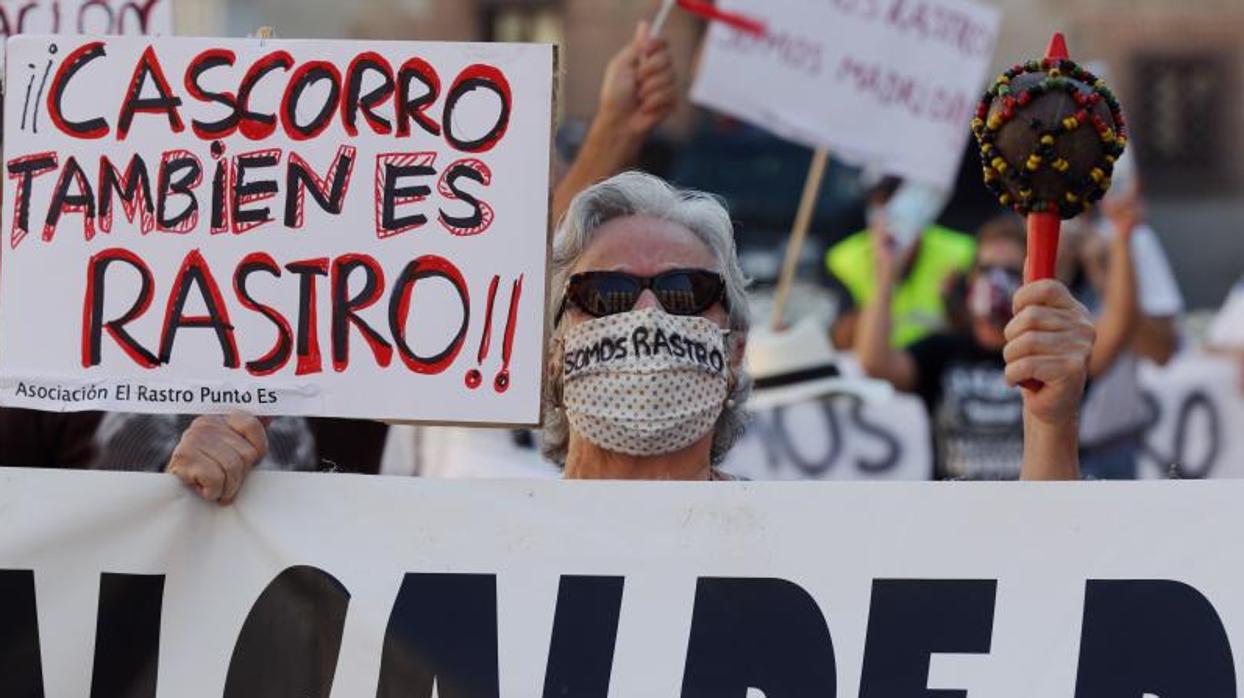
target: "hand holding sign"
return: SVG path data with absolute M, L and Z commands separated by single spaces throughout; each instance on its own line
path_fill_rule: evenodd
M 250 415 L 232 414 L 199 416 L 183 434 L 165 471 L 175 475 L 204 499 L 226 505 L 235 499 L 246 476 L 266 455 L 268 448 L 267 434 L 260 420 Z
M 676 77 L 667 42 L 650 33 L 646 21 L 637 26 L 633 40 L 610 60 L 605 72 L 600 99 L 600 115 L 617 128 L 641 138 L 645 137 L 673 111 L 677 104 Z

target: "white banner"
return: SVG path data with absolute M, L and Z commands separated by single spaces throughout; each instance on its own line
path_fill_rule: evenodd
M 0 236 L 0 404 L 54 410 L 196 413 L 242 410 L 263 414 L 384 418 L 466 423 L 531 424 L 539 422 L 554 52 L 548 45 L 190 39 L 81 38 L 23 35 L 9 40 L 3 227 Z
M 253 698 L 280 696 L 604 697 L 863 696 L 968 695 L 1024 698 L 1130 696 L 1231 698 L 1240 691 L 1234 665 L 1244 659 L 1244 547 L 1218 544 L 1221 532 L 1240 528 L 1244 483 L 947 483 L 943 484 L 444 482 L 360 476 L 256 473 L 231 508 L 202 503 L 167 475 L 2 470 L 0 480 L 0 662 L 6 694 L 58 698 Z
M 829 147 L 838 157 L 946 188 L 953 184 L 969 133 L 969 125 L 993 55 L 1000 18 L 998 9 L 972 0 L 721 0 L 721 6 L 765 21 L 767 33 L 759 38 L 714 22 L 709 29 L 691 98 L 698 104 L 738 117 L 809 147 Z

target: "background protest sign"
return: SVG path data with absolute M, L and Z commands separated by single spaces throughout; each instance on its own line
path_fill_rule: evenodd
M 839 158 L 948 188 L 952 185 L 969 133 L 968 126 L 992 57 L 1000 19 L 999 10 L 971 0 L 722 0 L 721 7 L 765 21 L 766 35 L 755 36 L 715 23 L 709 29 L 691 98 L 697 103 L 742 119 L 814 148 L 830 148 Z
M 891 399 L 877 403 L 868 403 L 855 396 L 839 395 L 784 406 L 752 411 L 747 431 L 727 456 L 722 468 L 728 472 L 755 480 L 929 480 L 933 472 L 933 460 L 927 412 L 921 400 L 915 396 L 898 393 Z
M 167 475 L 0 470 L 0 613 L 0 666 L 6 667 L 5 689 L 15 695 L 182 697 L 433 695 L 434 676 L 442 695 L 499 696 L 537 695 L 694 696 L 746 695 L 853 696 L 921 695 L 931 688 L 984 696 L 1236 696 L 1240 686 L 1233 667 L 1244 659 L 1244 548 L 1218 545 L 1218 532 L 1244 526 L 1244 483 L 609 483 L 516 481 L 459 483 L 318 474 L 254 474 L 232 508 L 205 504 Z
M 1180 355 L 1164 368 L 1142 362 L 1140 370 L 1141 385 L 1149 417 L 1144 433 L 1140 461 L 1140 476 L 1164 478 L 1244 478 L 1244 407 L 1244 398 L 1240 386 L 1240 365 L 1228 358 L 1188 352 Z
M 9 39 L 9 97 L 5 104 L 5 188 L 0 260 L 0 404 L 55 410 L 103 409 L 188 413 L 243 409 L 259 413 L 532 424 L 539 420 L 554 55 L 548 45 L 180 39 L 151 40 L 21 36 Z
M 5 37 L 20 34 L 156 35 L 173 35 L 172 7 L 174 0 L 0 0 L 0 36 Z

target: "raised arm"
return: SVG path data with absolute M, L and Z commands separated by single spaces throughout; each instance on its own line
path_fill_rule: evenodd
M 891 240 L 882 222 L 876 221 L 871 228 L 875 288 L 871 298 L 864 304 L 854 331 L 854 349 L 862 368 L 869 376 L 889 381 L 896 389 L 910 392 L 916 389 L 918 376 L 915 362 L 908 353 L 892 348 L 890 341 L 891 333 L 891 306 L 898 265 Z
M 1102 209 L 1113 228 L 1109 244 L 1109 265 L 1103 301 L 1103 309 L 1096 326 L 1096 339 L 1089 360 L 1089 376 L 1094 377 L 1101 375 L 1112 365 L 1119 354 L 1133 342 L 1139 318 L 1135 266 L 1131 250 L 1132 233 L 1142 219 L 1143 207 L 1138 194 L 1134 189 L 1122 198 L 1102 202 Z
M 635 165 L 644 142 L 654 129 L 672 113 L 677 104 L 677 84 L 671 56 L 665 40 L 650 37 L 647 21 L 638 25 L 634 39 L 612 58 L 606 69 L 602 84 L 599 108 L 576 158 L 554 191 L 552 214 L 555 221 L 560 220 L 575 195 L 586 187 Z
M 1079 478 L 1078 447 L 1079 412 L 1095 335 L 1094 327 L 1086 309 L 1073 298 L 1065 286 L 1055 280 L 1043 280 L 1030 283 L 1020 288 L 1014 299 L 1015 316 L 1005 329 L 1006 344 L 1004 350 L 1007 381 L 1014 386 L 1031 379 L 1043 383 L 1039 390 L 1023 389 L 1024 413 L 1024 460 L 1020 478 L 1026 480 L 1071 480 Z

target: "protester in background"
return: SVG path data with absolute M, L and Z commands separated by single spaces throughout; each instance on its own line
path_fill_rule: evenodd
M 943 296 L 948 277 L 966 272 L 971 265 L 976 243 L 970 236 L 933 224 L 945 203 L 945 195 L 922 184 L 906 183 L 896 177 L 885 177 L 870 191 L 867 204 L 869 228 L 847 237 L 829 249 L 825 260 L 830 285 L 838 299 L 838 313 L 831 328 L 831 335 L 836 348 L 847 349 L 854 345 L 861 308 L 870 302 L 877 287 L 874 258 L 875 230 L 881 217 L 889 220 L 891 234 L 899 238 L 898 275 L 891 302 L 891 345 L 897 348 L 907 347 L 948 325 Z
M 1067 448 L 1067 432 L 1075 428 L 1095 332 L 1083 306 L 1072 298 L 1065 286 L 1055 281 L 1040 281 L 1021 287 L 1026 248 L 1026 231 L 1021 219 L 1009 214 L 986 223 L 979 232 L 975 262 L 968 280 L 968 326 L 933 334 L 903 350 L 891 346 L 891 312 L 894 289 L 902 271 L 883 224 L 872 229 L 876 287 L 861 316 L 854 344 L 859 361 L 868 375 L 888 380 L 898 389 L 919 394 L 930 411 L 935 450 L 936 476 L 946 479 L 1009 479 L 1028 476 L 1034 446 L 1050 434 L 1061 434 L 1061 448 Z M 1014 387 L 1029 377 L 1045 383 L 1039 391 Z
M 1211 353 L 1233 357 L 1239 365 L 1239 377 L 1238 382 L 1239 390 L 1244 394 L 1244 278 L 1241 278 L 1234 286 L 1211 322 L 1206 339 L 1206 348 Z
M 1139 385 L 1138 368 L 1142 358 L 1164 365 L 1174 351 L 1176 343 L 1175 318 L 1183 310 L 1183 302 L 1174 278 L 1154 231 L 1144 223 L 1144 203 L 1134 180 L 1126 188 L 1112 191 L 1099 206 L 1100 222 L 1090 223 L 1079 244 L 1068 250 L 1083 279 L 1080 297 L 1099 317 L 1099 345 L 1109 336 L 1116 340 L 1094 350 L 1095 363 L 1091 367 L 1092 381 L 1082 411 L 1081 432 L 1082 468 L 1087 477 L 1102 479 L 1135 479 L 1142 438 L 1149 416 Z M 1102 324 L 1127 313 L 1123 334 L 1108 334 Z
M 544 453 L 574 479 L 725 480 L 715 468 L 741 432 L 743 404 L 750 384 L 740 367 L 749 326 L 743 276 L 738 263 L 730 218 L 721 203 L 707 194 L 677 190 L 650 174 L 624 173 L 585 190 L 573 200 L 555 240 L 551 266 L 552 294 L 549 309 L 553 322 L 546 385 Z M 1018 315 L 1006 330 L 991 328 L 999 351 L 1006 342 L 1005 380 L 1014 384 L 1029 378 L 1044 381 L 1044 387 L 1023 397 L 1023 434 L 1016 428 L 1014 438 L 1023 444 L 1023 478 L 1070 479 L 1077 478 L 1077 408 L 1082 395 L 1093 332 L 1085 311 L 1057 281 L 1041 281 L 1021 288 L 1013 301 Z M 208 500 L 229 502 L 261 453 L 261 425 L 255 417 L 196 418 L 175 451 L 168 468 Z M 886 319 L 866 310 L 861 335 L 876 334 L 882 361 L 894 361 L 912 386 L 916 371 L 907 353 L 888 353 Z M 1010 268 L 1022 264 L 1023 248 L 1005 240 L 996 246 L 982 245 L 983 260 Z M 893 260 L 878 254 L 880 278 L 891 278 Z M 888 301 L 888 283 L 877 299 Z

